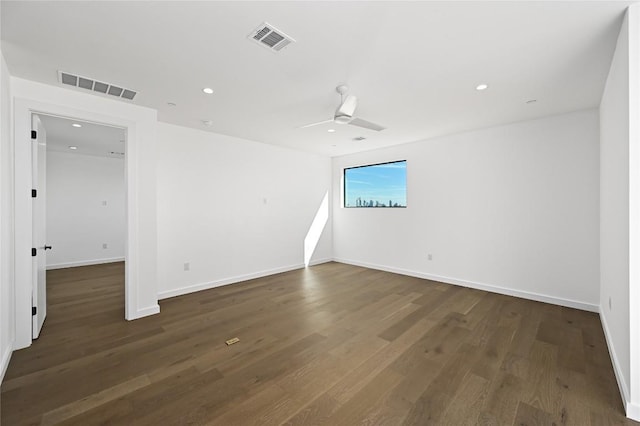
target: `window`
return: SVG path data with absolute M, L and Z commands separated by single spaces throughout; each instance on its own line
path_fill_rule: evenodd
M 353 208 L 403 208 L 407 207 L 406 198 L 406 160 L 354 167 L 344 169 L 344 207 Z

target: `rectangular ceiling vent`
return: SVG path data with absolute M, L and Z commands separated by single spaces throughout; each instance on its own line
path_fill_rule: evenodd
M 271 51 L 278 52 L 290 44 L 295 42 L 295 40 L 273 26 L 265 22 L 249 34 L 248 38 Z
M 101 82 L 90 78 L 84 77 L 61 71 L 58 72 L 59 81 L 63 84 L 81 88 L 92 91 L 110 95 L 128 100 L 133 100 L 137 93 L 136 91 L 118 86 L 113 84 Z

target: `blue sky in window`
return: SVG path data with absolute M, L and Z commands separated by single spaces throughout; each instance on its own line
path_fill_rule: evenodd
M 345 169 L 345 207 L 375 207 L 381 204 L 388 207 L 390 201 L 393 207 L 394 205 L 406 207 L 406 161 L 400 161 L 396 162 L 355 168 Z

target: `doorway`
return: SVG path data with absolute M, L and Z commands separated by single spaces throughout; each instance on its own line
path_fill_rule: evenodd
M 120 264 L 108 269 L 124 272 L 126 229 L 126 209 L 125 158 L 126 132 L 124 128 L 39 113 L 34 115 L 35 121 L 39 121 L 46 134 L 46 159 L 41 161 L 43 156 L 39 156 L 38 170 L 46 169 L 46 179 L 40 192 L 37 197 L 45 204 L 46 222 L 41 227 L 45 231 L 44 244 L 38 245 L 50 249 L 43 253 L 38 263 L 46 262 L 46 279 L 51 279 L 52 270 L 60 270 L 54 276 L 82 276 L 88 265 Z M 75 286 L 73 282 L 65 286 L 65 293 L 71 296 L 75 293 L 79 298 L 91 283 L 84 282 Z M 39 213 L 34 204 L 34 224 Z M 37 324 L 36 319 L 41 315 L 34 315 L 34 337 Z M 118 308 L 124 313 L 124 297 Z M 41 276 L 37 275 L 38 285 L 34 290 L 41 287 Z M 124 283 L 124 276 L 117 278 L 117 282 Z M 43 231 L 34 229 L 34 237 Z M 116 292 L 124 295 L 124 287 Z M 42 308 L 38 306 L 38 314 Z
M 126 221 L 125 206 L 126 192 L 124 163 L 126 142 L 126 130 L 120 127 L 110 126 L 74 119 L 39 113 L 32 113 L 32 179 L 34 186 L 32 193 L 33 203 L 33 272 L 33 314 L 32 337 L 37 339 L 47 314 L 47 271 L 51 270 L 121 262 L 125 261 Z M 83 289 L 71 285 L 65 291 L 81 293 Z M 123 276 L 117 282 L 125 282 Z
M 77 96 L 61 89 L 41 86 L 36 90 L 41 98 L 46 98 L 48 102 L 22 97 L 19 92 L 14 99 L 15 217 L 15 280 L 16 284 L 15 301 L 16 332 L 13 350 L 29 347 L 32 342 L 32 296 L 34 286 L 32 252 L 32 184 L 31 149 L 32 115 L 39 114 L 70 118 L 126 129 L 125 158 L 126 204 L 125 281 L 125 319 L 131 320 L 159 313 L 156 285 L 156 251 L 147 249 L 155 246 L 155 170 L 153 166 L 156 116 L 155 112 L 134 106 L 125 106 L 94 97 Z

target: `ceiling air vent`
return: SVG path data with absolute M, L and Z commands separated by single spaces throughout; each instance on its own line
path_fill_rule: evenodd
M 265 22 L 249 34 L 248 38 L 251 40 L 272 51 L 278 52 L 291 43 L 295 42 L 295 40 L 273 26 Z
M 108 83 L 101 82 L 90 78 L 84 77 L 61 71 L 58 71 L 59 81 L 63 84 L 72 86 L 100 93 L 107 94 L 120 98 L 129 100 L 133 100 L 137 93 L 136 91 Z

